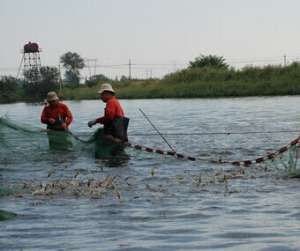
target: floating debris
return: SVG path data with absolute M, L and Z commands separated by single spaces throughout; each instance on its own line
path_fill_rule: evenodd
M 15 213 L 3 210 L 0 210 L 0 221 L 10 220 L 16 217 L 18 215 Z
M 91 179 L 87 181 L 82 181 L 74 179 L 68 180 L 58 180 L 50 181 L 43 183 L 28 182 L 24 182 L 19 185 L 15 185 L 11 190 L 17 191 L 21 190 L 23 194 L 30 194 L 34 196 L 43 196 L 47 197 L 56 196 L 72 196 L 79 197 L 83 196 L 93 198 L 100 198 L 109 192 L 110 192 L 117 198 L 121 201 L 121 194 L 118 189 L 114 181 L 116 177 L 108 176 L 102 179 Z M 11 194 L 16 197 L 21 196 L 20 192 L 15 192 Z

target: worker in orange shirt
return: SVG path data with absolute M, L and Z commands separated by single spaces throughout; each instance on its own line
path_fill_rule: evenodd
M 41 117 L 41 122 L 45 124 L 47 124 L 47 129 L 59 131 L 68 131 L 68 126 L 72 123 L 73 119 L 72 113 L 66 105 L 60 102 L 58 97 L 56 93 L 52 91 L 47 93 L 47 101 L 48 105 L 45 106 L 42 112 Z
M 127 130 L 129 119 L 125 117 L 124 111 L 115 95 L 115 92 L 110 83 L 104 83 L 98 92 L 102 101 L 107 104 L 104 110 L 104 116 L 95 119 L 88 122 L 88 126 L 91 127 L 98 123 L 103 124 L 104 126 L 104 137 L 118 143 L 123 142 L 127 142 L 128 140 L 127 134 Z

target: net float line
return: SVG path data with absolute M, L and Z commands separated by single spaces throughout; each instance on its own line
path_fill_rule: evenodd
M 161 155 L 172 156 L 178 159 L 180 159 L 194 161 L 198 160 L 198 158 L 196 157 L 191 156 L 184 154 L 178 153 L 174 151 L 170 151 L 154 148 L 149 147 L 138 144 L 134 144 L 126 141 L 125 146 L 135 149 L 143 151 L 150 153 L 156 153 Z
M 255 159 L 249 160 L 239 160 L 241 161 L 234 160 L 236 161 L 224 160 L 220 159 L 216 160 L 201 158 L 179 153 L 172 151 L 168 151 L 160 149 L 154 148 L 149 147 L 138 144 L 136 144 L 129 142 L 125 142 L 125 146 L 150 153 L 156 153 L 162 155 L 168 156 L 172 156 L 178 159 L 194 161 L 201 160 L 208 161 L 213 163 L 226 164 L 230 164 L 238 166 L 249 166 L 255 164 L 259 164 L 264 162 L 268 160 L 273 160 L 280 155 L 286 152 L 293 146 L 295 146 L 300 147 L 300 137 L 298 137 L 292 141 L 288 144 L 275 151 L 270 153 L 265 156 L 259 157 Z
M 219 160 L 220 163 L 227 163 L 238 166 L 249 166 L 255 164 L 259 164 L 269 160 L 273 160 L 280 155 L 286 152 L 293 146 L 295 146 L 300 147 L 300 137 L 298 137 L 292 141 L 288 144 L 275 151 L 270 153 L 265 156 L 260 157 L 255 159 L 250 160 L 232 161 L 223 160 Z

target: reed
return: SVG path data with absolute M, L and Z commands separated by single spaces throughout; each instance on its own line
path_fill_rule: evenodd
M 231 97 L 254 96 L 277 95 L 296 95 L 300 94 L 300 66 L 297 62 L 286 67 L 278 66 L 254 67 L 248 67 L 241 70 L 229 69 L 229 70 L 209 68 L 186 69 L 170 74 L 159 80 L 152 80 L 141 81 L 137 83 L 131 83 L 124 86 L 118 85 L 118 96 L 122 98 L 194 98 L 199 97 L 203 98 L 208 97 Z
M 188 68 L 167 75 L 161 79 L 154 79 L 123 81 L 113 82 L 113 85 L 117 92 L 118 98 L 129 99 L 171 98 L 200 98 L 223 97 L 263 96 L 288 95 L 300 95 L 300 64 L 296 62 L 284 67 L 280 66 L 248 67 L 241 69 L 228 68 L 228 69 L 208 67 L 200 68 Z M 65 87 L 63 90 L 63 99 L 75 100 L 90 99 L 99 99 L 97 92 L 100 87 L 100 83 L 92 86 L 82 85 L 76 88 L 72 87 Z M 31 99 L 19 88 L 15 94 L 11 96 L 9 101 L 30 101 Z M 0 94 L 0 102 L 8 102 Z

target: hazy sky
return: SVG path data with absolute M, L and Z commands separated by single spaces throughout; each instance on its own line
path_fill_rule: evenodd
M 181 67 L 200 54 L 213 54 L 224 56 L 231 65 L 236 66 L 247 64 L 269 64 L 282 63 L 285 53 L 289 61 L 300 58 L 300 0 L 294 0 L 121 0 L 0 0 L 0 29 L 1 35 L 0 58 L 0 75 L 9 72 L 14 75 L 21 59 L 21 50 L 24 44 L 29 41 L 38 42 L 43 50 L 41 56 L 43 65 L 57 66 L 61 55 L 68 51 L 78 52 L 83 58 L 98 58 L 97 73 L 104 73 L 111 77 L 115 75 L 128 74 L 128 66 L 103 67 L 109 65 L 127 64 L 130 58 L 133 64 L 132 75 L 137 77 L 159 76 Z M 83 75 L 89 74 L 85 71 Z

